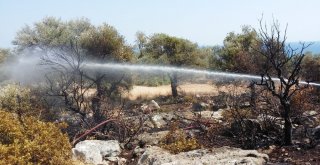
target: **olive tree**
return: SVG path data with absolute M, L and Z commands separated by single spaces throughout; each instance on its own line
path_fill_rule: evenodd
M 101 106 L 105 99 L 119 93 L 118 88 L 128 89 L 130 85 L 130 76 L 124 74 L 105 72 L 98 70 L 88 72 L 83 68 L 85 62 L 97 62 L 101 63 L 112 62 L 130 62 L 132 58 L 132 49 L 126 44 L 123 36 L 119 34 L 115 28 L 106 24 L 99 26 L 94 26 L 86 19 L 79 19 L 67 21 L 63 21 L 52 17 L 48 17 L 39 22 L 35 23 L 34 26 L 27 26 L 18 32 L 16 37 L 13 42 L 18 50 L 31 49 L 40 51 L 42 55 L 42 63 L 50 67 L 54 72 L 47 74 L 50 95 L 59 97 L 63 100 L 66 109 L 78 113 L 83 117 L 92 112 L 95 122 L 99 122 L 105 118 L 103 111 L 106 109 Z M 84 94 L 91 88 L 96 88 L 95 93 L 91 100 L 91 104 L 85 104 L 85 99 Z
M 140 51 L 140 56 L 148 56 L 153 59 L 157 60 L 153 62 L 155 63 L 164 65 L 168 65 L 177 67 L 186 66 L 195 66 L 200 64 L 199 60 L 199 56 L 197 54 L 198 48 L 197 44 L 191 42 L 191 41 L 181 38 L 171 36 L 162 33 L 158 33 L 148 37 L 144 37 L 140 34 L 138 34 L 138 39 L 139 43 L 138 43 Z M 178 73 L 170 73 L 169 77 L 170 77 L 172 96 L 177 98 L 178 94 L 177 88 L 178 86 Z
M 257 33 L 254 29 L 249 26 L 243 26 L 241 33 L 237 34 L 233 32 L 228 33 L 223 42 L 223 46 L 216 46 L 214 49 L 214 55 L 213 59 L 211 63 L 215 68 L 225 71 L 243 73 L 251 73 L 256 74 L 260 72 L 262 67 L 261 62 L 262 61 L 260 56 L 258 56 L 255 50 L 260 48 L 261 43 L 259 37 Z

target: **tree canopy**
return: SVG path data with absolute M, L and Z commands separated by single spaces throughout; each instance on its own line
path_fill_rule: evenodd
M 213 61 L 218 68 L 222 70 L 233 72 L 248 73 L 252 73 L 256 74 L 259 73 L 259 68 L 261 68 L 260 62 L 261 60 L 257 54 L 257 50 L 259 50 L 261 46 L 260 38 L 255 30 L 249 26 L 243 26 L 241 33 L 237 34 L 233 32 L 229 33 L 225 38 L 222 47 L 216 47 L 214 52 L 215 54 L 215 60 Z
M 115 28 L 109 25 L 105 24 L 96 27 L 91 24 L 88 19 L 77 19 L 64 22 L 60 19 L 52 17 L 47 17 L 41 21 L 36 23 L 32 26 L 27 25 L 18 32 L 13 42 L 13 44 L 17 46 L 18 50 L 22 50 L 28 48 L 37 48 L 42 50 L 46 50 L 54 48 L 58 48 L 74 46 L 75 44 L 86 52 L 87 55 L 95 58 L 116 61 L 130 61 L 132 58 L 132 51 L 129 46 L 125 43 L 123 36 L 119 34 Z

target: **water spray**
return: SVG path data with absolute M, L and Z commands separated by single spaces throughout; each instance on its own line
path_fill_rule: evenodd
M 174 73 L 195 74 L 196 74 L 212 76 L 224 78 L 246 79 L 247 80 L 261 80 L 261 76 L 245 74 L 230 73 L 228 72 L 212 71 L 195 69 L 187 68 L 175 67 L 167 66 L 145 65 L 124 64 L 114 63 L 106 63 L 102 64 L 98 63 L 85 63 L 83 68 L 96 70 L 121 71 L 149 72 L 153 72 Z M 314 86 L 319 86 L 320 88 L 320 83 L 305 82 L 307 81 L 300 81 L 299 84 L 309 85 Z M 281 81 L 277 78 L 272 78 L 272 80 L 277 81 Z

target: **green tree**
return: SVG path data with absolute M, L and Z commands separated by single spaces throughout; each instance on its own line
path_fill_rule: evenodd
M 143 51 L 144 47 L 147 42 L 147 37 L 143 32 L 139 31 L 136 33 L 136 44 L 139 51 L 139 54 L 138 58 L 142 58 L 143 56 Z
M 127 90 L 130 86 L 131 76 L 117 73 L 110 73 L 99 71 L 87 71 L 82 68 L 83 64 L 88 60 L 102 63 L 105 62 L 131 62 L 133 54 L 130 46 L 127 45 L 123 36 L 119 34 L 115 28 L 106 24 L 99 26 L 92 26 L 88 19 L 80 19 L 65 21 L 52 17 L 47 17 L 31 26 L 27 26 L 18 32 L 13 44 L 20 50 L 29 49 L 33 49 L 42 51 L 44 56 L 42 58 L 44 64 L 48 64 L 53 67 L 56 72 L 47 75 L 50 94 L 63 99 L 66 109 L 80 114 L 84 117 L 88 111 L 83 109 L 84 93 L 88 88 L 96 88 L 95 97 L 92 98 L 91 108 L 97 123 L 105 118 L 103 114 L 101 104 L 106 97 L 110 97 L 119 93 L 118 88 L 123 87 Z M 60 83 L 53 83 L 60 80 Z
M 130 46 L 126 45 L 125 41 L 123 36 L 119 34 L 115 28 L 109 25 L 105 24 L 101 25 L 103 26 L 97 26 L 99 27 L 92 28 L 84 33 L 80 36 L 80 46 L 87 51 L 88 55 L 92 55 L 95 58 L 99 60 L 105 60 L 109 62 L 111 61 L 118 62 L 127 62 L 131 61 L 133 57 L 133 53 Z
M 60 19 L 53 17 L 47 17 L 42 20 L 33 24 L 33 26 L 27 25 L 17 32 L 16 36 L 12 43 L 17 46 L 18 50 L 23 50 L 27 48 L 35 48 L 43 50 L 52 49 L 52 48 L 70 46 L 71 41 L 75 41 L 75 38 L 79 37 L 87 31 L 94 28 L 91 24 L 88 19 L 83 19 L 85 18 L 80 19 L 72 20 L 64 22 Z
M 173 66 L 177 67 L 186 66 L 196 66 L 200 64 L 199 57 L 197 53 L 198 49 L 197 44 L 185 39 L 171 36 L 162 33 L 158 33 L 148 37 L 142 37 L 137 39 L 141 45 L 139 47 L 140 53 L 151 58 L 156 59 L 155 63 Z M 179 96 L 177 91 L 178 83 L 178 73 L 170 73 L 169 78 L 170 76 L 171 88 L 173 97 Z
M 257 55 L 256 50 L 260 49 L 261 42 L 257 33 L 254 29 L 248 26 L 243 26 L 241 34 L 237 34 L 233 32 L 229 33 L 224 40 L 222 47 L 215 47 L 214 50 L 213 65 L 218 68 L 225 71 L 244 73 L 249 73 L 258 74 L 261 69 L 262 65 L 260 63 L 262 57 Z
M 315 55 L 309 52 L 307 52 L 305 57 L 302 63 L 302 70 L 303 74 L 302 75 L 305 80 L 311 82 L 320 82 L 320 57 L 319 55 Z

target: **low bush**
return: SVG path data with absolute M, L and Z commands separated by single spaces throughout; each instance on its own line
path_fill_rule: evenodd
M 58 124 L 47 122 L 43 122 L 36 119 L 32 117 L 23 117 L 19 119 L 16 114 L 0 110 L 0 164 L 17 164 L 21 165 L 26 164 L 71 164 L 71 146 L 69 142 L 68 136 L 60 131 L 60 128 L 67 126 L 64 124 Z
M 172 153 L 176 154 L 181 152 L 185 152 L 197 149 L 199 149 L 201 146 L 196 138 L 187 138 L 187 136 L 184 130 L 178 128 L 177 123 L 173 123 L 171 126 L 170 130 L 166 136 L 162 139 L 159 146 L 171 152 Z
M 13 84 L 8 84 L 0 89 L 0 105 L 2 110 L 6 110 L 7 111 L 16 113 L 22 115 L 29 113 L 29 114 L 32 113 L 31 97 L 30 93 L 30 89 Z

